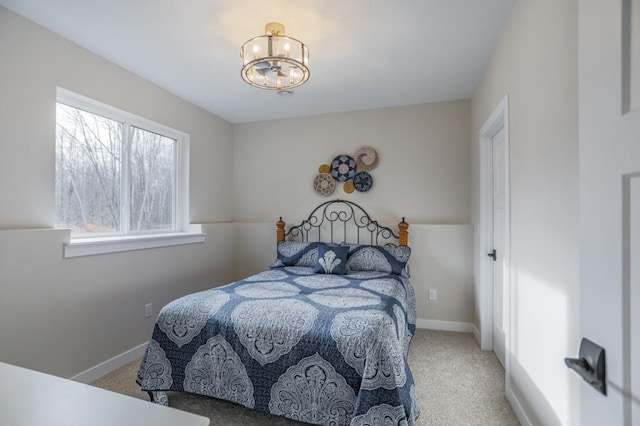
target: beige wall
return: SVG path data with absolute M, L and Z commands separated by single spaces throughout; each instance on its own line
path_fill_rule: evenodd
M 388 226 L 395 226 L 404 215 L 410 224 L 411 271 L 418 301 L 418 315 L 421 319 L 469 323 L 473 321 L 472 252 L 470 165 L 469 129 L 470 125 L 470 104 L 468 100 L 379 109 L 234 125 L 233 182 L 234 219 L 239 222 L 253 222 L 244 230 L 238 229 L 238 275 L 256 272 L 272 262 L 275 236 L 274 224 L 280 215 L 289 223 L 299 222 L 318 204 L 332 198 L 343 198 L 360 204 L 377 220 Z M 373 189 L 366 193 L 346 194 L 340 185 L 328 199 L 313 192 L 312 183 L 320 164 L 329 162 L 337 155 L 344 153 L 351 154 L 363 145 L 373 146 L 380 155 L 379 165 L 371 173 L 374 179 Z M 438 301 L 428 301 L 428 288 L 438 289 Z
M 571 374 L 562 361 L 567 354 L 577 354 L 579 341 L 578 291 L 579 261 L 578 222 L 579 215 L 578 188 L 577 0 L 520 0 L 515 6 L 472 101 L 472 132 L 474 205 L 478 206 L 479 183 L 478 172 L 478 131 L 505 95 L 509 94 L 511 206 L 512 314 L 510 325 L 512 330 L 510 383 L 516 396 L 534 424 L 577 424 L 579 394 L 578 379 Z M 478 208 L 474 212 L 474 223 L 478 223 Z
M 0 361 L 19 365 L 65 377 L 71 377 L 135 347 L 148 340 L 152 330 L 155 316 L 161 307 L 180 296 L 234 280 L 235 248 L 235 226 L 231 224 L 211 224 L 203 227 L 207 235 L 206 243 L 173 247 L 67 259 L 62 259 L 62 243 L 67 240 L 67 230 L 0 230 L 0 293 Z M 145 303 L 153 303 L 154 318 L 144 319 L 144 307 Z
M 313 192 L 312 182 L 321 164 L 328 163 L 339 154 L 351 154 L 364 145 L 374 146 L 380 157 L 379 165 L 371 173 L 375 182 L 370 192 L 347 194 L 339 186 L 331 197 L 342 197 L 361 204 L 378 218 L 396 224 L 404 215 L 410 223 L 449 224 L 469 224 L 471 219 L 469 136 L 469 100 L 459 101 L 321 115 L 309 117 L 234 125 L 234 154 L 233 181 L 234 217 L 236 221 L 275 221 L 280 216 L 300 218 L 318 204 L 327 199 Z
M 175 297 L 235 278 L 235 226 L 226 224 L 205 226 L 207 241 L 201 244 L 62 260 L 62 243 L 69 237 L 65 230 L 24 230 L 28 228 L 47 228 L 54 225 L 54 166 L 56 86 L 61 87 L 191 134 L 190 196 L 191 221 L 195 223 L 229 221 L 231 217 L 231 190 L 226 178 L 231 175 L 232 125 L 190 104 L 109 62 L 0 7 L 0 201 L 0 335 L 0 360 L 68 377 L 83 371 L 148 340 L 154 321 L 144 318 L 144 303 L 152 302 L 156 310 Z

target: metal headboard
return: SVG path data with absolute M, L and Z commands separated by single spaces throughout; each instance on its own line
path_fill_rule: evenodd
M 349 201 L 337 199 L 322 203 L 313 210 L 308 217 L 299 224 L 291 227 L 285 232 L 285 224 L 281 219 L 277 224 L 278 232 L 277 241 L 284 241 L 288 236 L 290 240 L 306 242 L 311 241 L 321 241 L 335 243 L 347 242 L 351 243 L 377 245 L 408 245 L 408 225 L 403 218 L 399 225 L 399 234 L 395 233 L 391 228 L 382 226 L 376 221 L 361 207 L 357 204 Z

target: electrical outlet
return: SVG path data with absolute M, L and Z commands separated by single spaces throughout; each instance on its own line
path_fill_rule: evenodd
M 437 300 L 437 290 L 435 289 L 429 289 L 429 300 Z
M 152 303 L 149 303 L 145 305 L 145 318 L 148 318 L 152 316 L 153 311 L 153 307 Z

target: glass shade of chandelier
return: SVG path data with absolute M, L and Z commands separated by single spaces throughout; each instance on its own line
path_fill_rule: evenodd
M 285 36 L 285 28 L 283 24 L 271 22 L 265 26 L 265 35 L 254 37 L 243 44 L 241 48 L 242 67 L 241 74 L 244 81 L 253 86 L 270 90 L 287 91 L 303 84 L 309 79 L 310 74 L 308 66 L 309 54 L 307 46 L 302 42 L 294 38 Z

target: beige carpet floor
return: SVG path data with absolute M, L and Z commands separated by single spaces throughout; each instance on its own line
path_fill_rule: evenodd
M 409 360 L 421 405 L 420 425 L 519 425 L 504 395 L 504 371 L 493 353 L 481 350 L 472 334 L 418 329 L 411 343 Z M 169 392 L 170 406 L 209 417 L 212 425 L 248 426 L 259 425 L 301 425 L 302 423 L 254 412 L 234 404 L 205 397 L 181 393 Z M 139 359 L 91 383 L 95 386 L 142 399 L 148 400 L 147 393 L 141 392 L 135 381 Z

